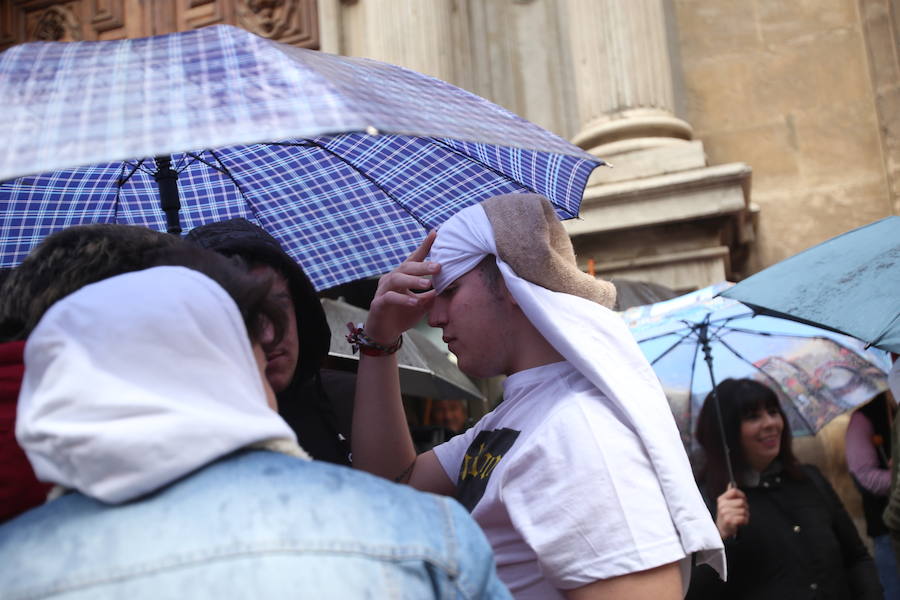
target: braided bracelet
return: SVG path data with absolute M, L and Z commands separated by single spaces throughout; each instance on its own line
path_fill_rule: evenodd
M 370 356 L 383 356 L 396 353 L 402 346 L 403 342 L 403 337 L 402 335 L 392 344 L 388 346 L 383 345 L 376 342 L 367 336 L 363 328 L 362 323 L 355 325 L 351 322 L 347 322 L 347 327 L 349 331 L 346 338 L 351 345 L 352 350 L 354 354 L 358 351 L 363 354 Z

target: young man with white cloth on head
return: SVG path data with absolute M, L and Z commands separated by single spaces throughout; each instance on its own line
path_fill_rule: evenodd
M 429 236 L 409 259 L 380 280 L 365 327 L 348 337 L 362 348 L 354 413 L 354 466 L 425 490 L 455 496 L 482 526 L 494 549 L 500 576 L 517 598 L 680 598 L 686 589 L 692 554 L 725 575 L 723 545 L 698 491 L 669 408 L 659 383 L 621 319 L 612 310 L 615 288 L 578 270 L 570 241 L 547 199 L 536 195 L 502 195 L 460 211 Z M 393 354 L 403 333 L 427 312 L 430 325 L 440 328 L 462 371 L 472 376 L 506 375 L 503 403 L 465 433 L 417 457 L 407 431 L 401 403 L 396 359 Z

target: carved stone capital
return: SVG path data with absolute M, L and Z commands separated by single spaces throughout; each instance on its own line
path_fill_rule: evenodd
M 262 36 L 270 38 L 278 38 L 286 32 L 289 26 L 295 10 L 295 3 L 282 0 L 238 0 L 236 4 L 237 14 L 240 24 L 249 30 Z
M 39 41 L 78 41 L 83 39 L 80 23 L 76 15 L 64 5 L 58 5 L 49 7 L 37 16 L 34 26 L 29 36 L 30 40 Z

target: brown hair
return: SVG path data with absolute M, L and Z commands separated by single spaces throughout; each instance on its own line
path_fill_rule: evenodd
M 0 289 L 0 337 L 6 340 L 21 340 L 27 337 L 47 310 L 57 301 L 86 285 L 120 274 L 147 268 L 146 255 L 148 251 L 183 244 L 178 237 L 154 231 L 143 227 L 112 224 L 94 224 L 69 227 L 45 238 L 6 279 Z

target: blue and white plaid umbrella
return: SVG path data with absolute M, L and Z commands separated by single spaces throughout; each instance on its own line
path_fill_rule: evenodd
M 162 230 L 194 226 L 235 217 L 244 217 L 267 229 L 304 268 L 318 290 L 390 270 L 406 257 L 428 232 L 460 209 L 499 193 L 534 192 L 548 196 L 562 219 L 576 216 L 587 177 L 601 162 L 562 139 L 484 99 L 434 78 L 373 60 L 335 56 L 276 43 L 227 25 L 131 41 L 26 43 L 0 54 L 0 128 L 5 133 L 0 155 L 0 267 L 16 266 L 46 235 L 71 225 L 91 223 L 126 223 Z M 168 220 L 160 205 L 161 189 L 169 210 Z

